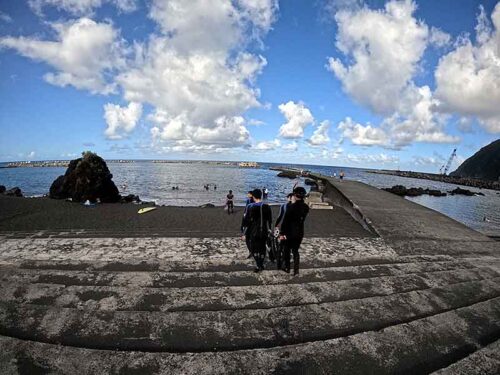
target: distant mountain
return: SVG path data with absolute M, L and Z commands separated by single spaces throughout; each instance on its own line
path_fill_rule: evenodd
M 482 148 L 471 157 L 464 161 L 457 170 L 451 173 L 450 176 L 472 178 L 476 178 L 485 180 L 496 181 L 500 179 L 500 139 L 497 140 Z

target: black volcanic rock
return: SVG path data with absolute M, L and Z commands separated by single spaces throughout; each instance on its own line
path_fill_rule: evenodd
M 446 196 L 448 194 L 438 190 L 418 188 L 407 188 L 401 185 L 396 185 L 390 188 L 385 188 L 381 189 L 389 192 L 403 197 L 405 196 L 414 197 L 424 195 L 428 195 L 438 197 Z
M 305 185 L 312 186 L 317 186 L 317 182 L 315 180 L 306 178 L 304 182 Z
M 406 194 L 408 196 L 414 196 L 412 197 L 423 195 L 424 193 L 424 189 L 422 188 L 408 188 Z
M 138 195 L 130 194 L 129 195 L 121 197 L 121 202 L 124 203 L 130 203 L 134 202 L 136 203 L 140 203 L 141 201 Z
M 457 188 L 448 192 L 452 195 L 457 195 L 474 196 L 475 194 L 475 193 L 471 191 L 466 189 L 462 189 L 458 187 Z
M 464 161 L 456 171 L 450 173 L 450 176 L 466 178 L 474 178 L 492 181 L 498 181 L 500 177 L 500 139 L 497 140 L 482 148 L 471 157 Z
M 400 185 L 396 185 L 391 188 L 384 188 L 383 190 L 387 191 L 394 194 L 401 196 L 405 196 L 407 193 L 407 188 L 404 186 Z
M 84 152 L 82 157 L 71 161 L 66 172 L 63 176 L 60 176 L 51 184 L 49 196 L 55 199 L 65 199 L 70 198 L 75 202 L 83 202 L 87 200 L 95 203 L 98 199 L 104 203 L 111 203 L 118 202 L 120 198 L 119 192 L 116 186 L 112 180 L 112 176 L 104 160 L 93 152 Z
M 431 196 L 441 197 L 446 195 L 448 194 L 440 191 L 441 190 L 426 189 L 426 193 Z
M 15 187 L 10 189 L 4 192 L 4 195 L 8 196 L 23 197 L 23 195 L 21 190 L 19 187 Z
M 277 177 L 281 177 L 285 178 L 294 179 L 298 176 L 298 173 L 291 171 L 283 171 L 279 173 L 278 173 Z
M 0 194 L 4 194 L 6 190 L 6 187 L 2 185 L 0 185 Z

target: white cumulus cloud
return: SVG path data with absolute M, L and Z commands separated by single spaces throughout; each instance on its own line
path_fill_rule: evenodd
M 248 109 L 263 106 L 259 101 L 260 91 L 256 85 L 257 78 L 267 63 L 266 59 L 255 51 L 262 47 L 262 39 L 271 28 L 279 6 L 276 0 L 212 0 L 154 0 L 146 3 L 149 16 L 159 27 L 143 41 L 136 41 L 130 46 L 120 37 L 119 32 L 110 23 L 98 22 L 86 17 L 66 22 L 52 23 L 57 36 L 54 40 L 42 40 L 36 37 L 0 37 L 0 47 L 13 49 L 29 58 L 47 63 L 54 70 L 43 77 L 47 82 L 60 86 L 69 85 L 101 94 L 120 93 L 125 101 L 153 108 L 147 117 L 152 127 L 151 133 L 155 147 L 164 150 L 200 151 L 246 146 L 250 137 L 242 116 Z M 113 4 L 124 12 L 136 7 L 136 1 L 123 0 L 32 0 L 30 6 L 41 11 L 46 7 L 52 7 L 75 15 L 88 14 L 104 4 Z M 116 137 L 124 132 L 125 126 L 112 127 L 108 125 L 106 136 Z
M 109 103 L 104 106 L 104 116 L 107 126 L 105 133 L 106 137 L 110 139 L 121 139 L 125 135 L 133 131 L 135 128 L 142 114 L 142 104 L 132 102 L 126 107 L 121 107 L 117 105 Z
M 125 63 L 122 54 L 122 44 L 118 37 L 118 32 L 109 23 L 98 23 L 86 17 L 65 23 L 55 23 L 51 25 L 57 33 L 58 37 L 56 41 L 42 40 L 31 37 L 0 37 L 0 47 L 13 49 L 22 55 L 36 60 L 45 62 L 56 71 L 47 73 L 44 77 L 47 82 L 62 87 L 69 85 L 96 93 L 108 94 L 115 90 L 115 85 L 106 77 L 107 73 L 111 72 L 119 68 L 123 68 Z
M 108 3 L 112 4 L 121 11 L 126 12 L 134 11 L 137 7 L 136 0 L 29 0 L 28 3 L 35 13 L 40 15 L 43 13 L 43 9 L 47 7 L 53 7 L 59 10 L 63 10 L 73 15 L 79 16 L 91 14 L 95 9 L 101 7 L 104 3 Z
M 246 51 L 247 44 L 263 36 L 270 28 L 278 5 L 272 0 L 250 1 L 193 0 L 188 2 L 179 0 L 164 1 L 154 0 L 150 9 L 150 17 L 159 24 L 162 33 L 151 37 L 148 42 L 136 45 L 136 57 L 134 63 L 116 78 L 122 88 L 125 100 L 151 104 L 156 110 L 148 118 L 154 123 L 151 133 L 155 142 L 168 142 L 171 150 L 205 150 L 208 144 L 228 148 L 248 145 L 249 133 L 242 115 L 248 109 L 261 106 L 259 100 L 260 92 L 255 85 L 256 79 L 267 63 L 265 57 Z
M 391 113 L 397 110 L 397 105 L 401 91 L 405 89 L 417 70 L 419 62 L 426 48 L 429 31 L 427 26 L 416 20 L 413 16 L 416 6 L 413 1 L 388 1 L 383 11 L 373 10 L 366 7 L 356 10 L 341 10 L 334 15 L 338 26 L 336 46 L 345 56 L 351 57 L 353 61 L 352 65 L 347 65 L 337 58 L 329 58 L 329 68 L 342 83 L 345 91 L 361 104 L 367 105 L 378 113 Z
M 345 64 L 338 58 L 329 58 L 328 67 L 342 83 L 343 89 L 359 103 L 366 106 L 376 113 L 385 116 L 379 125 L 362 125 L 347 119 L 338 125 L 345 138 L 349 138 L 354 144 L 366 146 L 375 145 L 397 149 L 416 142 L 439 143 L 449 143 L 458 142 L 459 138 L 446 133 L 446 116 L 434 112 L 438 102 L 428 86 L 419 87 L 413 82 L 425 50 L 431 43 L 437 46 L 443 46 L 449 42 L 449 35 L 436 28 L 429 29 L 427 25 L 414 17 L 416 6 L 415 2 L 410 0 L 392 0 L 387 2 L 383 10 L 374 10 L 367 7 L 352 9 L 343 9 L 334 14 L 339 29 L 336 40 L 336 46 L 349 60 L 351 64 Z
M 280 126 L 279 135 L 284 138 L 295 139 L 304 137 L 304 130 L 306 127 L 314 122 L 314 118 L 308 108 L 302 103 L 296 103 L 291 101 L 281 104 L 277 106 L 288 122 Z
M 369 124 L 365 126 L 355 122 L 348 116 L 345 120 L 340 122 L 337 128 L 342 132 L 342 136 L 350 139 L 353 144 L 363 146 L 384 145 L 388 143 L 388 136 L 385 131 L 376 127 L 373 127 Z
M 210 127 L 197 126 L 191 123 L 189 119 L 184 113 L 172 118 L 164 111 L 158 110 L 147 118 L 156 125 L 150 130 L 154 140 L 167 141 L 174 141 L 174 146 L 189 144 L 189 145 L 206 144 L 216 145 L 219 147 L 235 147 L 247 145 L 250 136 L 249 132 L 245 126 L 245 121 L 243 117 L 239 116 L 233 116 L 229 117 L 223 116 L 217 118 Z
M 274 150 L 279 147 L 280 147 L 281 143 L 280 140 L 276 139 L 272 141 L 262 141 L 257 143 L 253 148 L 254 150 L 261 151 L 269 151 Z
M 330 140 L 328 133 L 331 123 L 327 120 L 323 120 L 319 125 L 313 133 L 311 137 L 308 141 L 309 145 L 317 146 L 326 145 Z
M 435 73 L 437 87 L 435 96 L 441 101 L 439 109 L 446 112 L 458 114 L 462 116 L 477 118 L 484 129 L 491 133 L 500 133 L 500 15 L 500 2 L 494 9 L 491 17 L 493 25 L 491 26 L 483 7 L 480 7 L 480 12 L 476 29 L 476 41 L 475 45 L 469 38 L 462 38 L 461 43 L 452 51 L 441 58 Z
M 429 41 L 429 43 L 439 48 L 445 47 L 449 45 L 451 42 L 451 35 L 445 32 L 440 29 L 433 26 L 430 30 Z

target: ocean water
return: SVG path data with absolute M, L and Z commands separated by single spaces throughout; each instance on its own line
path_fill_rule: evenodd
M 229 166 L 200 163 L 154 163 L 147 161 L 137 161 L 133 163 L 108 163 L 115 182 L 121 194 L 138 194 L 142 200 L 153 201 L 162 205 L 187 206 L 198 206 L 207 202 L 220 206 L 225 204 L 225 197 L 229 189 L 233 190 L 236 205 L 244 205 L 247 190 L 266 187 L 269 191 L 269 203 L 276 204 L 283 202 L 296 181 L 277 177 L 277 172 L 268 169 L 275 164 L 262 164 L 260 169 L 246 169 Z M 485 189 L 465 188 L 470 190 L 484 193 L 486 196 L 458 196 L 436 197 L 425 196 L 406 198 L 440 212 L 475 229 L 487 234 L 500 235 L 500 192 Z M 340 170 L 344 170 L 347 179 L 360 181 L 379 188 L 400 184 L 409 187 L 418 187 L 436 189 L 447 191 L 454 189 L 457 185 L 433 181 L 370 173 L 363 169 L 317 166 L 289 166 L 301 168 L 327 175 L 339 174 Z M 47 194 L 52 181 L 65 172 L 65 168 L 0 168 L 0 184 L 9 187 L 19 186 L 26 196 L 39 196 Z M 204 189 L 204 184 L 210 184 L 210 191 Z M 180 190 L 172 190 L 172 186 L 178 186 Z

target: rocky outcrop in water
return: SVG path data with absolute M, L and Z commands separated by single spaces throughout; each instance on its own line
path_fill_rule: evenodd
M 469 190 L 465 189 L 462 189 L 458 187 L 457 188 L 448 192 L 452 195 L 461 195 L 470 196 L 479 195 L 484 196 L 484 194 L 479 192 L 480 193 L 473 192 Z
M 470 178 L 492 181 L 500 181 L 500 139 L 497 140 L 482 148 L 472 156 L 463 162 L 458 169 L 449 175 L 453 177 Z
M 308 179 L 306 178 L 304 182 L 305 185 L 312 186 L 317 186 L 317 182 L 316 181 L 312 179 Z
M 439 190 L 429 189 L 417 188 L 411 187 L 413 188 L 407 188 L 402 185 L 396 185 L 390 188 L 385 188 L 381 189 L 389 192 L 403 197 L 408 196 L 412 197 L 424 195 L 436 196 L 437 197 L 446 196 L 447 194 Z
M 282 172 L 278 173 L 277 177 L 279 177 L 293 179 L 297 178 L 297 177 L 299 174 L 295 172 L 291 171 L 280 171 Z
M 112 180 L 112 176 L 104 160 L 96 154 L 91 152 L 84 152 L 82 157 L 71 161 L 64 175 L 58 177 L 51 185 L 49 196 L 55 199 L 64 199 L 71 198 L 73 202 L 82 202 L 89 200 L 92 202 L 99 200 L 104 203 L 112 203 L 120 201 L 120 195 L 118 189 Z

